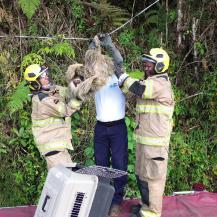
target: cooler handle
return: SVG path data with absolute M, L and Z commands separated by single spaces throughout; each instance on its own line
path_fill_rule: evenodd
M 47 203 L 47 202 L 50 198 L 49 194 L 48 196 L 47 194 L 46 196 L 43 203 L 42 207 L 42 211 L 45 212 L 46 212 L 45 207 Z

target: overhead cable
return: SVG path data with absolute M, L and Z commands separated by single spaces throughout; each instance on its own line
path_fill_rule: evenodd
M 145 8 L 137 14 L 122 25 L 114 30 L 107 35 L 110 35 L 123 28 L 124 27 L 134 19 L 146 11 L 158 2 L 160 1 L 158 0 L 156 0 L 156 1 L 147 7 Z M 29 39 L 27 38 L 34 39 L 58 39 L 58 37 L 54 36 L 55 37 L 49 36 L 34 36 L 18 35 L 12 36 L 6 35 L 2 35 L 4 36 L 0 36 L 0 38 L 6 38 L 10 37 L 19 38 L 25 38 Z M 86 38 L 70 37 L 64 37 L 59 39 L 68 40 L 83 40 L 87 41 L 92 39 L 90 38 Z
M 156 1 L 141 11 L 137 14 L 122 25 L 111 32 L 108 34 L 110 35 L 119 30 L 129 23 L 135 18 L 143 13 L 151 7 L 158 2 L 160 1 L 158 0 L 156 0 Z
M 4 36 L 0 36 L 0 38 L 6 38 L 10 37 L 19 38 L 25 38 L 29 39 L 27 38 L 34 39 L 58 39 L 58 38 L 66 40 L 90 40 L 89 38 L 85 38 L 69 37 L 62 37 L 64 38 L 53 36 L 55 37 L 49 36 L 34 36 L 18 35 L 13 36 L 5 35 Z

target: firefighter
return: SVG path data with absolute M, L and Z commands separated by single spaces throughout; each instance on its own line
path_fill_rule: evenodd
M 150 54 L 144 54 L 141 59 L 144 66 L 146 77 L 146 79 L 138 80 L 130 77 L 128 74 L 124 73 L 122 65 L 116 65 L 115 73 L 119 81 L 119 85 L 124 93 L 131 92 L 136 95 L 137 99 L 136 109 L 137 113 L 136 117 L 137 125 L 134 133 L 134 137 L 136 142 L 136 174 L 137 182 L 141 197 L 142 205 L 137 207 L 132 210 L 132 217 L 160 217 L 162 210 L 162 200 L 165 186 L 168 160 L 169 142 L 172 129 L 172 118 L 174 107 L 174 101 L 172 87 L 167 73 L 170 59 L 166 51 L 161 48 L 154 48 L 150 50 Z M 112 44 L 111 37 L 107 35 L 101 38 L 102 44 Z
M 69 153 L 67 149 L 73 150 L 71 142 L 72 137 L 71 132 L 71 120 L 70 116 L 80 108 L 81 104 L 81 100 L 75 99 L 70 99 L 68 96 L 68 91 L 67 87 L 58 86 L 53 84 L 51 81 L 48 68 L 37 64 L 32 64 L 26 68 L 24 73 L 24 77 L 32 93 L 32 112 L 31 116 L 32 120 L 32 130 L 35 142 L 40 153 L 45 159 L 47 163 L 47 168 L 49 169 L 57 165 L 62 164 L 66 165 L 72 163 L 72 160 Z

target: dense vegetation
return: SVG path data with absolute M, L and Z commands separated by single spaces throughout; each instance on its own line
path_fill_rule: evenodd
M 83 57 L 88 45 L 88 41 L 82 40 L 64 40 L 63 37 L 71 37 L 92 38 L 97 32 L 110 32 L 119 26 L 154 1 L 148 0 L 143 1 L 135 0 L 116 1 L 112 0 L 51 0 L 30 0 L 1 0 L 0 5 L 0 36 L 8 35 L 8 37 L 0 38 L 0 159 L 0 206 L 8 206 L 37 203 L 47 171 L 44 160 L 40 156 L 35 146 L 31 132 L 31 103 L 28 89 L 23 81 L 23 71 L 26 66 L 32 63 L 48 64 L 52 72 L 52 76 L 56 83 L 66 85 L 64 74 L 68 65 L 77 62 L 83 62 Z M 141 75 L 142 65 L 138 59 L 141 53 L 146 52 L 153 47 L 162 46 L 169 52 L 171 59 L 170 76 L 173 84 L 176 100 L 176 106 L 174 116 L 174 127 L 170 147 L 170 156 L 166 194 L 181 190 L 190 190 L 194 182 L 203 182 L 209 191 L 217 191 L 217 57 L 217 22 L 217 2 L 213 0 L 180 0 L 172 1 L 164 0 L 154 6 L 123 28 L 112 35 L 114 42 L 120 49 L 124 57 L 126 70 L 136 76 Z M 79 113 L 75 114 L 72 119 L 73 142 L 75 149 L 72 154 L 74 161 L 88 165 L 94 164 L 93 153 L 93 128 L 95 121 L 93 100 L 90 99 Z M 135 145 L 132 139 L 132 133 L 135 124 L 133 120 L 134 116 L 133 102 L 129 101 L 126 120 L 129 133 L 129 182 L 126 193 L 127 197 L 138 196 L 134 175 Z M 19 34 L 33 36 L 55 36 L 55 38 L 46 40 L 30 38 L 26 39 L 12 37 Z

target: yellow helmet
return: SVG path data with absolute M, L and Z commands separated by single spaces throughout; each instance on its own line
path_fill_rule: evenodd
M 144 54 L 143 53 L 142 60 L 146 62 L 151 62 L 155 64 L 155 71 L 158 73 L 162 73 L 166 71 L 169 67 L 169 64 L 170 60 L 169 56 L 166 51 L 161 48 L 152 48 L 150 51 L 150 55 Z
M 24 74 L 24 78 L 27 82 L 29 86 L 30 89 L 35 90 L 39 90 L 41 87 L 41 85 L 39 81 L 38 82 L 38 78 L 48 69 L 46 67 L 42 66 L 42 67 L 38 64 L 33 64 L 29 66 L 28 66 L 25 71 Z

